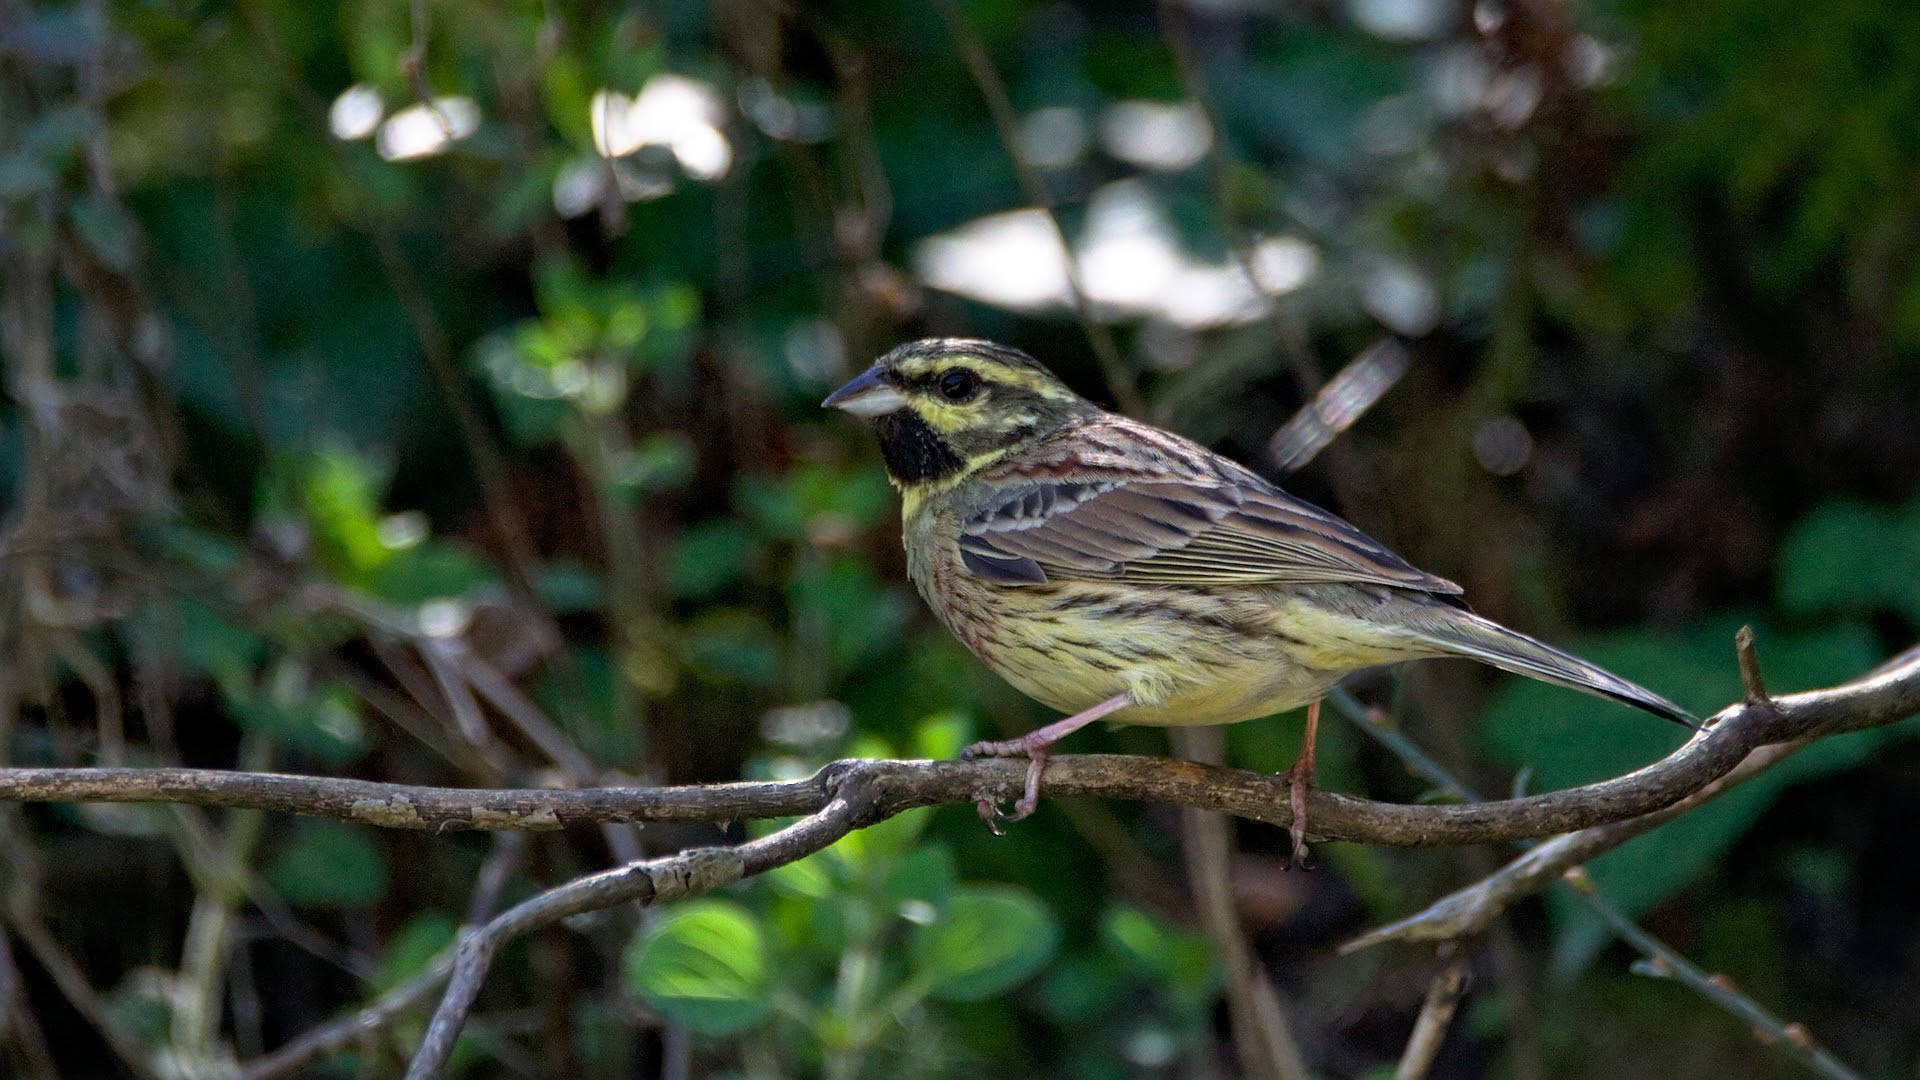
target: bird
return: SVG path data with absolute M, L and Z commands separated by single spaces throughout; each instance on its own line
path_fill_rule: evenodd
M 1418 569 L 1350 523 L 1292 495 L 1250 469 L 1173 432 L 1102 409 L 1019 349 L 984 340 L 933 337 L 898 346 L 826 398 L 822 406 L 872 421 L 890 483 L 900 494 L 908 575 L 939 621 L 985 664 L 1024 694 L 1068 716 L 1019 738 L 974 743 L 963 757 L 1027 757 L 1024 791 L 1008 814 L 982 799 L 978 809 L 994 828 L 1034 812 L 1048 755 L 1059 739 L 1096 720 L 1159 726 L 1228 724 L 1307 707 L 1303 751 L 1289 773 L 1294 861 L 1305 857 L 1306 792 L 1312 784 L 1319 701 L 1342 677 L 1359 669 L 1420 658 L 1460 657 L 1630 705 L 1685 726 L 1698 727 L 1690 713 L 1650 690 L 1469 610 L 1455 583 Z

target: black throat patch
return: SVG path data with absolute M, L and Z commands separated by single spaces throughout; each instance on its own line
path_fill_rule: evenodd
M 887 470 L 903 486 L 942 480 L 959 472 L 966 466 L 964 460 L 911 409 L 903 409 L 876 419 L 876 425 L 880 446 Z

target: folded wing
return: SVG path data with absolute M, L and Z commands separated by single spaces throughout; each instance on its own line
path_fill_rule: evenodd
M 1106 454 L 1097 461 L 1062 462 L 1040 473 L 996 476 L 986 489 L 998 492 L 994 500 L 963 520 L 960 544 L 965 566 L 984 578 L 1006 584 L 1037 584 L 1056 579 L 1120 579 L 1169 584 L 1372 583 L 1447 595 L 1461 592 L 1457 585 L 1419 570 L 1348 523 L 1279 490 L 1257 476 L 1208 453 L 1205 469 L 1133 468 Z

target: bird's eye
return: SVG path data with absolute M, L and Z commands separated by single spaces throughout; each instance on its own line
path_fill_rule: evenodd
M 978 390 L 978 378 L 970 371 L 959 367 L 945 373 L 940 379 L 939 389 L 943 397 L 954 402 L 963 402 L 972 398 Z

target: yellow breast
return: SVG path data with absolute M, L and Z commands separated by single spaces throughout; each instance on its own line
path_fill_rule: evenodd
M 961 566 L 958 546 L 931 511 L 908 516 L 905 539 L 913 581 L 944 624 L 981 659 L 1023 693 L 1061 712 L 1075 713 L 1126 692 L 1138 703 L 1113 716 L 1117 722 L 1162 726 L 1232 723 L 1298 707 L 1319 698 L 1345 671 L 1398 657 L 1353 639 L 1350 626 L 1336 626 L 1311 609 L 1289 614 L 1297 606 L 1281 591 L 1243 586 L 1217 588 L 1062 580 L 1043 585 L 1006 586 L 984 582 Z M 1285 630 L 1289 617 L 1303 620 L 1300 633 Z

